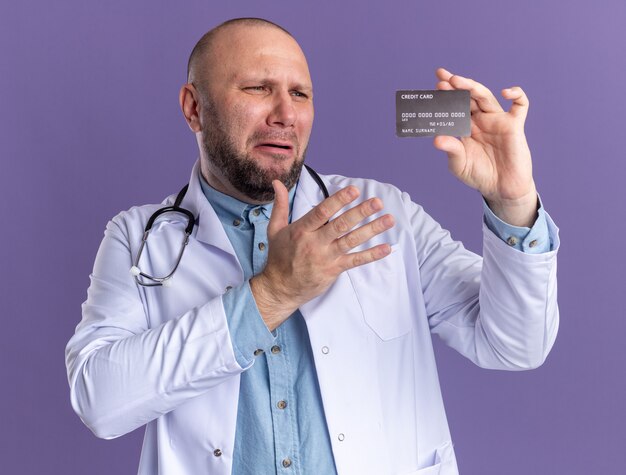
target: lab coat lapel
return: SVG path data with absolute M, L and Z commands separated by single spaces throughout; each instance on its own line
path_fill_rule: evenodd
M 201 187 L 199 175 L 200 171 L 200 163 L 199 160 L 194 165 L 189 182 L 189 188 L 186 195 L 181 204 L 181 206 L 190 210 L 197 219 L 197 225 L 195 235 L 195 239 L 210 245 L 214 246 L 231 255 L 236 257 L 236 253 L 217 215 L 204 194 Z

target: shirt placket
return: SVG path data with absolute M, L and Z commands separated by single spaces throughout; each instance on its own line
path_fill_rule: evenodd
M 291 374 L 289 362 L 289 347 L 286 343 L 286 336 L 283 329 L 280 327 L 275 330 L 276 342 L 265 355 L 268 369 L 270 396 L 270 407 L 275 443 L 275 458 L 276 474 L 299 474 L 298 457 L 296 450 L 296 433 L 292 388 L 293 375 Z M 254 276 L 262 271 L 266 263 L 268 250 L 267 239 L 267 228 L 269 221 L 269 211 L 263 207 L 257 207 L 250 210 L 249 219 L 254 228 L 253 247 L 253 270 Z

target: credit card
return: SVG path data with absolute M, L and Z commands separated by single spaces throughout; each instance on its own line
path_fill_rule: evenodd
M 461 137 L 471 135 L 470 98 L 470 92 L 465 90 L 454 90 L 450 91 L 436 90 L 397 90 L 396 95 L 396 136 L 401 137 L 417 137 L 443 135 Z

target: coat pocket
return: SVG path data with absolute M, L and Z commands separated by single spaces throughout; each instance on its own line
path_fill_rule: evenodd
M 434 465 L 430 466 L 411 472 L 401 474 L 404 475 L 458 475 L 458 471 L 453 447 L 452 443 L 449 441 L 436 449 L 435 456 Z
M 397 245 L 393 245 L 391 254 L 382 259 L 351 270 L 349 271 L 364 318 L 365 322 L 374 333 L 382 340 L 390 340 L 408 333 L 411 327 L 409 297 L 407 286 L 406 275 L 401 249 Z
M 437 464 L 412 472 L 405 475 L 442 475 L 441 472 L 441 463 L 437 463 Z

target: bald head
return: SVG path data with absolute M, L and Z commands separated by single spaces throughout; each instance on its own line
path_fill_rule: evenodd
M 253 28 L 264 28 L 277 30 L 282 32 L 290 37 L 295 41 L 292 35 L 285 29 L 279 25 L 267 20 L 259 18 L 236 18 L 227 21 L 215 27 L 204 34 L 194 47 L 188 59 L 187 72 L 187 82 L 197 84 L 202 83 L 207 76 L 211 66 L 212 51 L 218 41 L 219 37 L 229 29 L 246 27 Z

